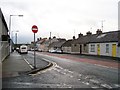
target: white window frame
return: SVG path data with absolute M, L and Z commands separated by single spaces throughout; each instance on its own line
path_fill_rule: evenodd
M 95 44 L 91 44 L 90 46 L 91 48 L 90 47 L 90 52 L 95 52 Z
M 109 44 L 106 44 L 106 53 L 109 53 Z

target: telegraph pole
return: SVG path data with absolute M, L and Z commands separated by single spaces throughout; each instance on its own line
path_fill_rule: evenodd
M 103 22 L 105 22 L 105 20 L 103 20 L 101 22 L 101 26 L 103 32 Z

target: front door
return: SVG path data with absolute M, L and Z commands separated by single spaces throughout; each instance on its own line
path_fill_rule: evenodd
M 82 54 L 82 45 L 80 45 L 80 54 Z
M 100 44 L 97 44 L 97 55 L 100 55 Z
M 116 57 L 116 44 L 112 44 L 112 56 L 115 57 Z

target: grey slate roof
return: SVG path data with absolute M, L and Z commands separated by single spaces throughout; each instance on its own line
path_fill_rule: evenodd
M 73 41 L 72 39 L 68 40 L 61 46 L 63 47 L 67 47 L 71 46 L 71 45 Z
M 79 38 L 73 41 L 75 42 L 72 43 L 77 44 L 81 44 L 94 43 L 98 43 L 111 42 L 118 42 L 118 32 L 120 32 L 120 31 L 113 31 L 109 32 L 106 32 L 99 35 L 95 34 L 82 36 Z
M 49 46 L 50 47 L 55 47 L 60 48 L 63 44 L 64 43 L 67 41 L 64 39 L 58 39 L 58 41 L 56 42 L 51 43 Z

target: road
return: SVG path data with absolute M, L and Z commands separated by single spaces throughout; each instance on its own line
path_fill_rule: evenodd
M 92 64 L 84 62 L 81 62 L 77 60 L 67 58 L 62 58 L 55 56 L 51 54 L 46 54 L 39 52 L 37 52 L 36 55 L 36 62 L 38 67 L 40 64 L 42 68 L 41 61 L 45 60 L 53 63 L 53 66 L 47 69 L 42 71 L 35 74 L 27 75 L 22 74 L 18 77 L 10 78 L 4 78 L 3 81 L 3 87 L 14 88 L 72 88 L 70 89 L 77 88 L 91 88 L 95 89 L 99 88 L 106 89 L 116 88 L 120 87 L 120 86 L 118 83 L 118 77 L 119 73 L 118 68 L 107 67 L 100 65 Z M 33 64 L 33 52 L 30 52 L 26 55 L 22 55 L 32 66 Z M 47 64 L 47 62 L 42 62 L 43 64 Z

